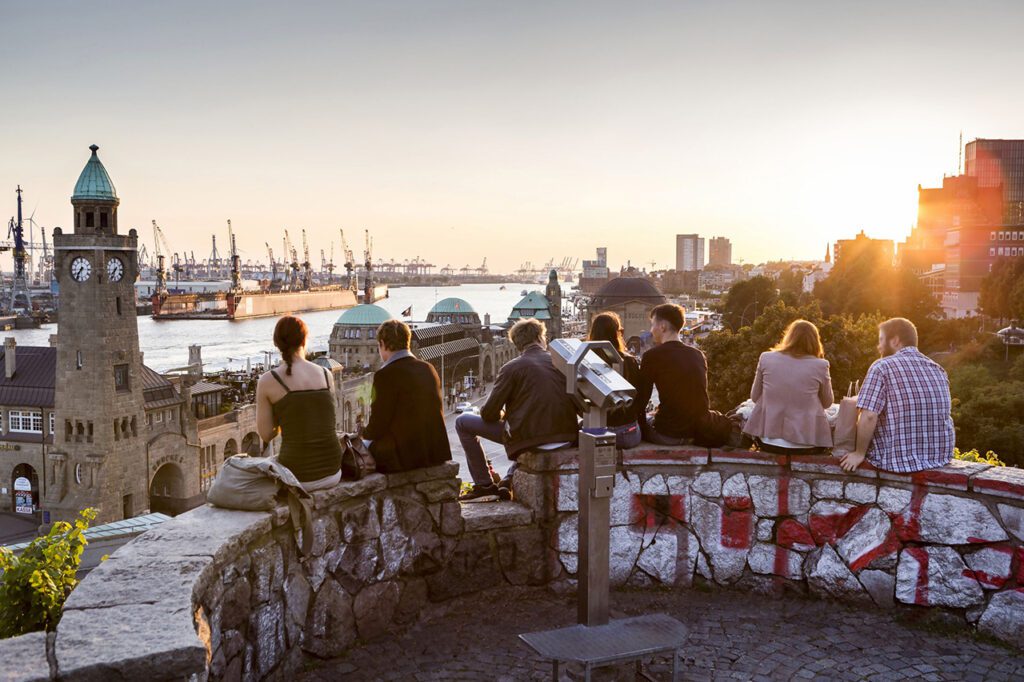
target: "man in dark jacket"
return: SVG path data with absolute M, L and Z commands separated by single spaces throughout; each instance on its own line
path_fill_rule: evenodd
M 661 304 L 651 311 L 651 333 L 656 346 L 643 354 L 636 403 L 645 406 L 650 399 L 655 385 L 658 389 L 659 407 L 642 425 L 644 440 L 658 444 L 673 445 L 691 441 L 706 447 L 722 446 L 728 441 L 732 423 L 721 414 L 710 409 L 706 357 L 699 349 L 683 344 L 678 337 L 684 322 L 684 311 L 679 305 Z
M 451 454 L 441 401 L 441 390 L 439 378 L 432 365 L 414 357 L 409 350 L 411 335 L 409 327 L 399 320 L 388 320 L 380 325 L 377 331 L 378 349 L 383 364 L 374 374 L 370 418 L 361 435 L 368 441 L 380 472 L 392 473 L 422 467 L 435 466 L 451 459 Z
M 564 376 L 554 366 L 546 349 L 545 326 L 533 318 L 517 321 L 509 331 L 509 337 L 521 354 L 500 368 L 493 390 L 478 415 L 462 414 L 456 419 L 456 431 L 465 452 L 470 473 L 474 484 L 472 490 L 459 497 L 462 502 L 479 502 L 511 499 L 511 482 L 518 454 L 532 448 L 554 449 L 575 442 L 578 434 L 577 409 L 573 400 L 566 392 Z M 495 484 L 479 441 L 480 437 L 504 444 L 508 457 L 514 462 L 503 480 Z

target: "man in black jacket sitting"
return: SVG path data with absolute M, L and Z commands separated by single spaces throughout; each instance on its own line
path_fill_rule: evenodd
M 566 391 L 565 377 L 554 366 L 546 347 L 545 326 L 537 320 L 531 318 L 517 321 L 509 331 L 509 338 L 521 354 L 500 369 L 493 389 L 479 415 L 463 414 L 456 419 L 456 430 L 466 455 L 469 471 L 474 483 L 472 490 L 462 495 L 459 501 L 472 502 L 507 500 L 512 498 L 511 483 L 517 455 L 532 448 L 553 449 L 574 443 L 578 433 L 577 410 L 575 403 Z M 495 484 L 479 441 L 480 437 L 504 444 L 508 456 L 513 462 L 504 479 Z
M 403 322 L 392 319 L 382 323 L 377 330 L 378 350 L 383 363 L 374 375 L 370 418 L 361 435 L 370 442 L 370 448 L 380 472 L 391 473 L 422 467 L 435 466 L 451 459 L 451 452 L 442 408 L 440 379 L 432 365 L 414 357 L 409 350 L 411 335 L 409 327 Z
M 641 362 L 640 380 L 637 389 L 636 403 L 645 406 L 650 399 L 655 385 L 658 389 L 659 405 L 656 411 L 641 423 L 644 440 L 658 444 L 671 445 L 693 442 L 706 447 L 717 447 L 725 444 L 730 437 L 731 421 L 718 412 L 710 410 L 707 361 L 703 352 L 680 341 L 679 334 L 684 322 L 684 311 L 680 306 L 666 303 L 656 306 L 650 313 L 652 335 L 656 345 L 644 353 Z

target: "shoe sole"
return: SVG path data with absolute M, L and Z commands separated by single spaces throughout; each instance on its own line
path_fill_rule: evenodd
M 459 501 L 462 503 L 474 503 L 491 502 L 495 502 L 499 501 L 499 496 L 496 494 L 492 495 L 486 495 L 469 499 L 460 499 Z

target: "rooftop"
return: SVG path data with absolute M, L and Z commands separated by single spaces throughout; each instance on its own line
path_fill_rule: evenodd
M 54 398 L 57 348 L 45 346 L 18 346 L 15 351 L 16 369 L 13 377 L 8 379 L 6 375 L 6 354 L 0 348 L 0 405 L 31 407 L 53 407 Z
M 538 291 L 531 291 L 518 302 L 513 308 L 509 316 L 509 320 L 532 317 L 540 320 L 551 319 L 548 311 L 550 303 L 544 294 Z
M 618 277 L 603 285 L 596 293 L 593 300 L 593 305 L 599 307 L 610 306 L 636 300 L 656 304 L 665 303 L 667 299 L 650 280 L 645 277 Z
M 368 326 L 375 327 L 388 320 L 393 319 L 393 315 L 383 308 L 374 304 L 360 304 L 345 311 L 337 320 L 335 324 L 350 326 Z
M 97 156 L 98 145 L 91 145 L 90 149 L 92 153 L 80 175 L 74 189 L 72 200 L 93 200 L 114 201 L 118 199 L 115 188 L 104 166 Z
M 431 309 L 429 314 L 473 314 L 476 312 L 470 304 L 462 298 L 450 297 L 438 301 Z

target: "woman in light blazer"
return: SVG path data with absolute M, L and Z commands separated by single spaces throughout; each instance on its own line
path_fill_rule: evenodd
M 834 399 L 828 362 L 825 358 L 817 327 L 807 320 L 796 320 L 789 325 L 781 342 L 770 351 L 761 354 L 751 392 L 755 406 L 744 428 L 744 432 L 753 436 L 762 451 L 788 453 L 822 452 L 833 445 L 831 429 L 823 409 L 832 405 Z

